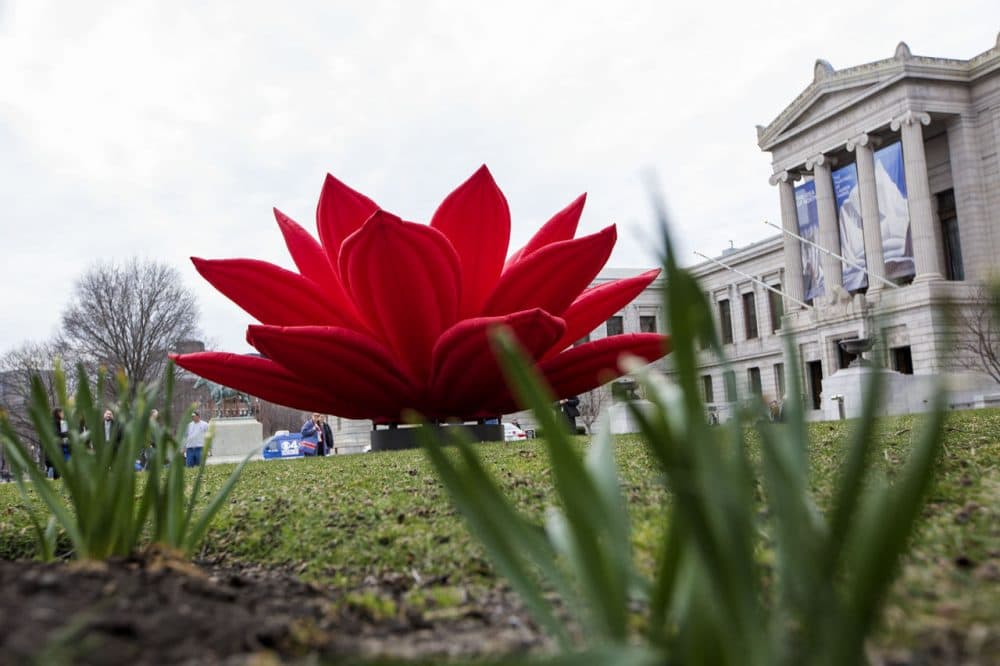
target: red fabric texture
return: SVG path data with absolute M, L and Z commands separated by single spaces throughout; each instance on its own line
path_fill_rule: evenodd
M 183 368 L 216 382 L 290 407 L 382 422 L 398 422 L 404 410 L 413 409 L 432 419 L 487 417 L 517 410 L 492 351 L 489 333 L 497 326 L 509 327 L 560 397 L 583 393 L 621 375 L 617 361 L 624 352 L 652 361 L 669 352 L 669 338 L 655 334 L 621 335 L 563 350 L 626 305 L 657 277 L 658 270 L 585 290 L 607 261 L 617 237 L 614 226 L 585 237 L 574 238 L 586 197 L 582 195 L 552 217 L 522 248 L 504 262 L 510 238 L 510 213 L 506 199 L 484 165 L 442 202 L 429 225 L 404 221 L 330 175 L 326 178 L 317 209 L 318 241 L 298 224 L 275 209 L 275 217 L 298 273 L 255 259 L 192 260 L 201 275 L 263 325 L 248 327 L 247 341 L 267 357 L 210 352 L 171 357 Z
M 542 248 L 555 242 L 571 239 L 575 237 L 577 228 L 586 200 L 586 193 L 584 193 L 562 210 L 557 213 L 539 229 L 524 247 L 515 252 L 506 262 L 505 270 L 525 257 Z
M 483 407 L 484 402 L 504 384 L 503 376 L 494 354 L 490 353 L 489 335 L 497 326 L 506 326 L 511 330 L 531 359 L 539 358 L 561 335 L 565 327 L 562 320 L 538 308 L 501 317 L 484 317 L 462 320 L 442 335 L 434 350 L 433 359 L 434 372 L 430 384 L 430 397 L 434 406 L 444 407 L 442 416 L 446 417 L 452 414 L 473 414 Z
M 579 294 L 589 285 L 606 262 L 614 246 L 616 235 L 615 227 L 611 226 L 595 234 L 577 239 L 557 242 L 547 246 L 527 256 L 505 271 L 482 311 L 484 315 L 500 315 L 530 307 L 539 307 L 557 316 L 562 314 Z
M 430 226 L 444 234 L 452 244 L 460 259 L 462 272 L 460 312 L 463 318 L 477 314 L 494 286 L 503 267 L 510 236 L 510 214 L 507 202 L 485 164 L 445 199 L 433 215 Z

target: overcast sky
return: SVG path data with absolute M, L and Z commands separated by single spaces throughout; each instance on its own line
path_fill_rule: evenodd
M 291 267 L 270 209 L 275 205 L 314 232 L 315 199 L 328 171 L 404 218 L 426 223 L 442 198 L 485 162 L 511 204 L 513 251 L 551 215 L 582 192 L 589 192 L 580 234 L 617 222 L 620 240 L 608 266 L 642 267 L 656 264 L 647 241 L 654 231 L 642 173 L 654 170 L 671 209 L 683 257 L 696 250 L 715 255 L 732 240 L 739 246 L 770 235 L 761 219 L 779 220 L 777 191 L 767 184 L 771 159 L 756 147 L 755 124 L 766 125 L 810 83 L 817 57 L 839 69 L 892 56 L 898 41 L 906 40 L 914 54 L 967 59 L 995 45 L 1000 26 L 1000 1 L 876 3 L 860 0 L 825 2 L 392 2 L 64 2 L 0 1 L 0 353 L 26 340 L 44 341 L 55 332 L 76 278 L 97 259 L 157 258 L 177 267 L 200 301 L 204 333 L 226 351 L 247 351 L 243 338 L 249 317 L 199 278 L 187 257 L 255 257 Z

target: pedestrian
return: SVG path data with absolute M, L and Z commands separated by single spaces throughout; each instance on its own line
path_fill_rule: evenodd
M 334 450 L 334 439 L 331 426 L 327 422 L 325 415 L 320 415 L 320 422 L 322 429 L 322 434 L 325 453 L 324 455 L 331 455 Z
M 192 415 L 192 419 L 187 428 L 183 451 L 185 459 L 185 465 L 188 467 L 194 467 L 201 464 L 203 448 L 204 448 L 206 435 L 209 428 L 208 423 L 201 419 L 199 411 L 195 410 Z
M 121 429 L 115 420 L 113 411 L 110 408 L 105 410 L 103 417 L 104 442 L 112 446 L 114 451 L 118 451 L 122 438 L 122 434 Z
M 63 410 L 60 408 L 55 408 L 52 413 L 54 429 L 58 439 L 64 460 L 69 460 L 69 455 L 68 423 L 64 419 Z M 54 480 L 60 478 L 58 470 L 53 462 L 46 453 L 45 457 L 46 469 L 47 475 Z
M 315 455 L 320 456 L 324 455 L 325 446 L 324 437 L 324 432 L 322 426 L 322 416 L 318 413 L 312 413 L 311 417 L 305 421 L 300 431 L 302 437 L 301 444 L 304 454 L 310 456 Z
M 560 400 L 559 403 L 560 408 L 567 421 L 571 433 L 576 435 L 577 431 L 576 419 L 580 414 L 579 407 L 580 401 L 578 397 L 574 395 Z
M 156 429 L 158 425 L 158 410 L 154 408 L 150 414 L 150 424 L 149 443 L 140 453 L 137 463 L 137 469 L 144 471 L 147 469 L 152 458 L 155 454 L 156 436 Z

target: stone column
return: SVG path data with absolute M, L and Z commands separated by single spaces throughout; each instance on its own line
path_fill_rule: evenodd
M 883 289 L 884 285 L 878 278 L 885 279 L 885 270 L 876 185 L 873 149 L 876 147 L 874 139 L 864 132 L 847 141 L 846 150 L 856 152 L 856 162 L 859 183 L 866 264 L 868 273 L 869 293 Z
M 970 114 L 953 117 L 947 127 L 951 167 L 964 269 L 966 276 L 984 276 L 990 268 L 998 263 L 990 251 L 989 222 L 987 210 L 987 199 L 983 191 L 984 181 L 981 170 L 982 161 L 977 143 L 975 117 Z
M 801 243 L 797 238 L 786 233 L 783 238 L 784 276 L 782 289 L 789 297 L 800 301 L 804 300 L 802 273 L 802 264 Z M 794 189 L 794 182 L 798 176 L 787 171 L 783 171 L 772 176 L 768 181 L 773 185 L 777 184 L 779 189 L 782 224 L 784 231 L 798 235 L 799 231 Z M 784 308 L 786 312 L 793 310 L 801 309 L 799 303 L 785 298 Z
M 831 173 L 832 159 L 821 152 L 820 154 L 806 161 L 806 169 L 812 170 L 814 174 L 819 231 L 818 245 L 823 248 L 838 255 L 841 254 L 839 228 Z M 823 269 L 826 292 L 832 303 L 843 283 L 841 261 L 826 253 L 822 253 L 821 262 Z
M 942 279 L 942 271 L 935 240 L 934 222 L 921 124 L 927 126 L 930 122 L 930 116 L 923 112 L 907 111 L 891 120 L 890 127 L 892 131 L 901 131 L 908 203 L 916 273 L 915 280 Z

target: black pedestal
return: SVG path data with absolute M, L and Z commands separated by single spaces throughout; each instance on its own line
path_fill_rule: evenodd
M 467 437 L 476 442 L 504 442 L 504 430 L 502 424 L 455 424 L 453 425 L 432 425 L 417 427 L 381 428 L 371 431 L 371 451 L 380 451 L 416 448 L 420 445 L 416 433 L 422 428 L 429 428 L 440 443 L 450 444 L 455 434 L 453 430 L 462 429 Z

